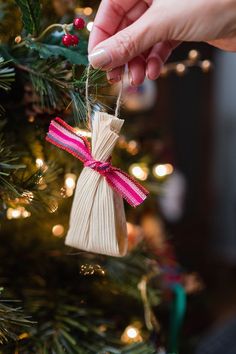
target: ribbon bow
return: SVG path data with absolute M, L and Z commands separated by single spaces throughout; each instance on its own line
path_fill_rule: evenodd
M 118 168 L 112 166 L 111 161 L 98 161 L 93 159 L 89 142 L 86 138 L 76 133 L 75 130 L 61 119 L 58 117 L 51 121 L 48 133 L 46 139 L 48 141 L 60 148 L 68 152 L 83 162 L 85 167 L 88 167 L 94 170 L 104 177 L 109 185 L 119 194 L 132 206 L 136 207 L 144 201 L 148 193 L 149 192 L 133 178 Z

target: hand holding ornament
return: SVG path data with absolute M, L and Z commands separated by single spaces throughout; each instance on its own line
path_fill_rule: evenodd
M 153 81 L 159 76 L 162 66 L 179 43 L 183 41 L 202 41 L 224 50 L 236 51 L 236 0 L 183 0 L 179 1 L 173 0 L 102 0 L 94 23 L 89 42 L 89 60 L 94 68 L 100 68 L 107 71 L 108 79 L 112 82 L 120 81 L 123 65 L 128 64 L 131 84 L 140 85 L 146 76 Z

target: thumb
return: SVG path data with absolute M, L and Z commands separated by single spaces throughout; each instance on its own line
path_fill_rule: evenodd
M 152 7 L 150 7 L 139 19 L 129 26 L 97 45 L 89 55 L 89 60 L 92 66 L 96 68 L 107 70 L 126 64 L 128 62 L 153 46 L 160 38 L 160 33 L 163 31 L 159 29 L 156 17 L 153 13 Z

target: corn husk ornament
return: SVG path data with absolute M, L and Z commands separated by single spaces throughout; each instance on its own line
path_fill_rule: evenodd
M 124 198 L 131 205 L 135 207 L 143 202 L 148 193 L 142 186 L 126 173 L 117 168 L 112 166 L 111 161 L 112 152 L 119 137 L 119 133 L 124 122 L 124 120 L 118 118 L 121 96 L 121 89 L 117 101 L 115 116 L 102 112 L 95 112 L 93 120 L 90 123 L 92 134 L 91 148 L 87 139 L 81 136 L 71 127 L 58 117 L 51 122 L 46 139 L 53 144 L 70 153 L 83 162 L 84 167 L 78 179 L 71 212 L 69 229 L 65 241 L 66 245 L 89 252 L 119 257 L 124 256 L 127 251 L 127 231 L 125 214 L 123 200 Z M 86 100 L 89 120 L 91 115 L 88 93 L 89 68 L 88 66 L 86 85 Z

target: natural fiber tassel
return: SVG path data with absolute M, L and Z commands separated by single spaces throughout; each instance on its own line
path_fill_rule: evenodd
M 91 252 L 115 256 L 121 256 L 125 255 L 127 248 L 127 239 L 126 222 L 122 197 L 113 190 L 106 181 L 104 177 L 89 167 L 85 167 L 80 175 L 78 180 L 72 208 L 70 220 L 70 227 L 66 239 L 66 244 L 70 246 Z M 92 154 L 93 158 L 99 161 L 107 161 L 110 157 L 113 149 L 118 138 L 118 134 L 124 121 L 116 118 L 105 113 L 95 113 L 92 138 Z
M 124 199 L 131 205 L 135 207 L 142 203 L 149 192 L 144 188 L 130 176 L 118 168 L 112 166 L 111 161 L 112 152 L 119 137 L 119 133 L 124 121 L 114 116 L 101 112 L 95 112 L 93 122 L 91 122 L 91 109 L 88 97 L 88 78 L 86 84 L 86 98 L 89 124 L 92 129 L 92 151 L 86 138 L 77 135 L 73 128 L 59 118 L 57 118 L 51 122 L 47 136 L 48 141 L 73 155 L 84 163 L 84 168 L 78 179 L 71 212 L 69 229 L 65 243 L 70 246 L 90 252 L 114 256 L 125 256 L 127 249 L 127 231 L 123 200 Z M 120 105 L 121 91 L 120 91 L 117 102 L 116 113 L 118 115 Z

